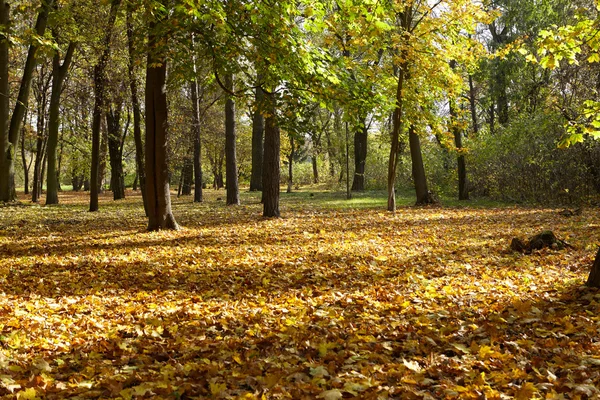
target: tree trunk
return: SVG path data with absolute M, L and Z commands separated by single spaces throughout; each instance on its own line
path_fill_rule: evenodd
M 121 124 L 120 124 L 122 104 L 110 105 L 106 115 L 106 122 L 107 126 L 109 159 L 111 168 L 111 188 L 113 192 L 113 200 L 125 199 L 125 189 L 123 168 L 122 151 L 121 145 L 122 141 Z
M 318 185 L 319 181 L 318 162 L 318 154 L 313 154 L 312 160 L 313 179 L 313 183 Z
M 431 195 L 428 190 L 426 178 L 420 144 L 420 139 L 412 124 L 409 128 L 409 142 L 412 164 L 412 173 L 416 194 L 416 205 L 426 204 L 430 204 L 434 202 Z
M 94 89 L 95 101 L 93 110 L 92 127 L 92 159 L 90 183 L 90 206 L 89 211 L 92 212 L 98 211 L 98 197 L 101 183 L 100 176 L 100 153 L 101 125 L 105 99 L 104 89 L 106 80 L 105 71 L 110 52 L 110 45 L 113 27 L 115 23 L 120 0 L 112 0 L 107 27 L 104 38 L 102 54 L 100 59 L 94 69 Z
M 478 134 L 479 128 L 476 107 L 476 95 L 472 75 L 469 75 L 469 102 L 472 122 L 473 132 Z
M 0 201 L 10 200 L 9 191 L 9 174 L 8 168 L 10 153 L 9 128 L 9 109 L 10 105 L 9 98 L 9 66 L 10 62 L 9 57 L 9 41 L 7 35 L 1 35 L 0 38 Z M 10 20 L 10 7 L 8 2 L 4 1 L 0 1 L 0 25 L 7 30 Z
M 365 169 L 367 154 L 367 140 L 368 128 L 366 125 L 366 118 L 362 118 L 363 125 L 355 131 L 354 140 L 355 171 L 351 191 L 365 191 Z
M 8 130 L 4 131 L 6 122 L 8 118 L 8 110 L 2 111 L 1 117 L 6 117 L 0 125 L 4 126 L 0 130 L 0 175 L 0 201 L 16 201 L 15 178 L 15 150 L 18 145 L 25 112 L 27 107 L 33 74 L 37 61 L 37 52 L 41 44 L 34 40 L 29 47 L 20 85 L 19 92 Z M 35 25 L 35 32 L 39 37 L 44 36 L 49 14 L 53 1 L 49 0 L 42 3 Z M 9 94 L 3 78 L 8 78 L 8 54 L 4 48 L 0 48 L 0 79 L 1 83 L 0 88 L 1 94 Z M 4 1 L 0 17 L 0 22 L 9 23 L 9 5 Z M 2 42 L 8 46 L 6 40 Z M 3 64 L 6 59 L 6 68 Z M 8 142 L 5 138 L 8 133 Z M 0 107 L 5 107 L 1 103 Z
M 400 154 L 400 142 L 399 137 L 402 129 L 403 97 L 403 88 L 405 76 L 405 67 L 403 64 L 398 71 L 398 81 L 396 95 L 396 105 L 393 116 L 393 125 L 391 141 L 390 154 L 388 162 L 388 179 L 387 183 L 388 195 L 387 207 L 388 211 L 395 212 L 396 208 L 395 193 L 395 182 L 398 162 Z
M 58 187 L 57 150 L 60 122 L 60 98 L 64 81 L 73 58 L 73 54 L 75 49 L 75 43 L 71 42 L 68 47 L 62 66 L 60 62 L 60 55 L 58 51 L 55 52 L 52 63 L 53 67 L 52 74 L 52 88 L 50 101 L 48 131 L 47 160 L 48 163 L 47 168 L 47 188 L 46 205 L 54 204 L 58 204 Z
M 32 202 L 37 203 L 39 200 L 41 195 L 42 181 L 42 164 L 45 152 L 46 144 L 45 124 L 46 116 L 47 94 L 46 88 L 42 82 L 40 85 L 40 96 L 38 100 L 37 120 L 36 129 L 36 154 L 34 164 L 33 184 L 32 191 Z M 40 79 L 42 79 L 42 74 L 40 74 Z
M 145 143 L 146 165 L 146 196 L 148 208 L 148 230 L 153 231 L 163 229 L 179 229 L 178 225 L 172 213 L 171 206 L 167 157 L 168 129 L 168 120 L 166 90 L 166 61 L 164 45 L 157 44 L 158 39 L 155 35 L 156 22 L 151 21 L 149 25 L 148 54 L 146 72 L 145 109 L 146 117 L 146 139 Z
M 23 167 L 24 177 L 24 193 L 25 195 L 29 194 L 29 173 L 30 165 L 28 165 L 26 157 L 25 142 L 25 132 L 22 132 L 21 137 L 21 155 Z
M 265 120 L 265 131 L 263 175 L 263 217 L 280 217 L 279 207 L 280 185 L 280 130 L 276 116 L 276 102 L 275 95 L 272 93 L 265 96 L 269 107 L 269 113 Z
M 290 152 L 288 156 L 288 178 L 287 193 L 291 193 L 292 192 L 293 182 L 293 162 L 295 150 L 294 138 L 290 135 L 290 148 L 291 146 Z
M 256 109 L 253 115 L 252 126 L 252 165 L 250 185 L 250 191 L 261 191 L 262 189 L 263 148 L 263 139 L 265 127 L 265 122 L 262 110 L 264 106 L 264 91 L 258 86 L 255 91 L 255 105 Z M 260 75 L 258 79 L 260 82 Z
M 599 248 L 596 255 L 594 263 L 590 271 L 586 284 L 587 286 L 592 287 L 600 288 L 600 248 Z
M 450 105 L 450 116 L 451 130 L 453 133 L 456 149 L 458 154 L 457 159 L 458 181 L 458 196 L 459 200 L 468 200 L 469 196 L 467 182 L 467 178 L 465 158 L 463 151 L 462 140 L 462 133 L 458 124 L 457 117 L 456 108 L 454 100 L 450 100 L 449 107 Z
M 184 159 L 183 172 L 182 170 L 183 175 L 181 195 L 191 195 L 192 186 L 193 182 L 193 166 L 192 157 L 186 156 Z
M 133 130 L 136 155 L 136 175 L 138 178 L 144 207 L 145 215 L 148 216 L 146 197 L 145 184 L 146 180 L 145 176 L 144 157 L 144 145 L 142 140 L 141 127 L 141 116 L 140 103 L 138 95 L 138 89 L 137 80 L 135 74 L 135 61 L 134 56 L 135 52 L 134 45 L 134 35 L 132 19 L 132 7 L 128 2 L 126 21 L 128 44 L 128 74 L 133 114 Z
M 192 135 L 194 139 L 193 171 L 194 175 L 194 202 L 203 202 L 203 193 L 202 180 L 203 180 L 201 156 L 201 136 L 198 97 L 198 85 L 195 77 L 190 83 L 191 88 L 192 106 L 193 117 L 192 126 Z
M 226 157 L 225 161 L 226 165 L 226 175 L 227 205 L 240 205 L 239 197 L 238 174 L 236 151 L 236 138 L 235 115 L 235 104 L 233 99 L 230 97 L 226 100 L 225 111 L 226 146 Z M 234 91 L 233 76 L 229 73 L 225 78 L 225 84 L 230 91 Z

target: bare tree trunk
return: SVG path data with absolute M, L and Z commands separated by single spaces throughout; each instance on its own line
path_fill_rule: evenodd
M 311 159 L 312 164 L 313 176 L 313 183 L 318 185 L 319 181 L 318 160 L 318 154 L 313 154 L 312 161 Z
M 0 36 L 0 201 L 5 201 L 10 200 L 9 191 L 9 163 L 8 159 L 10 155 L 9 126 L 9 109 L 10 105 L 9 98 L 9 66 L 10 62 L 9 57 L 9 42 L 7 34 Z M 0 25 L 7 30 L 10 20 L 10 4 L 6 1 L 0 1 Z
M 409 126 L 409 141 L 412 164 L 412 173 L 415 186 L 416 196 L 416 204 L 430 204 L 434 202 L 432 197 L 428 190 L 426 178 L 422 156 L 419 137 L 415 131 L 414 126 Z
M 253 115 L 252 126 L 252 166 L 250 186 L 250 191 L 261 191 L 262 189 L 263 148 L 263 139 L 265 127 L 265 122 L 262 110 L 264 106 L 264 91 L 258 86 L 255 91 L 255 105 L 256 109 Z M 260 75 L 257 80 L 261 80 Z
M 134 42 L 134 35 L 132 19 L 132 6 L 128 3 L 126 20 L 128 44 L 128 73 L 132 107 L 133 111 L 133 130 L 136 153 L 136 175 L 138 178 L 143 201 L 145 214 L 148 216 L 146 197 L 145 184 L 146 180 L 145 176 L 144 157 L 144 148 L 141 131 L 141 116 L 140 103 L 138 95 L 138 89 L 137 80 L 135 75 Z
M 235 114 L 235 103 L 231 97 L 226 100 L 225 111 L 226 145 L 226 161 L 226 177 L 227 205 L 240 205 L 239 197 L 238 174 L 236 150 L 236 137 Z M 234 91 L 233 76 L 229 73 L 225 78 L 225 84 L 230 91 Z
M 100 190 L 101 181 L 100 174 L 100 153 L 101 125 L 105 102 L 105 95 L 104 91 L 106 82 L 105 71 L 110 52 L 110 45 L 112 33 L 120 3 L 120 0 L 112 0 L 107 28 L 104 37 L 102 54 L 98 63 L 94 68 L 94 84 L 95 102 L 93 110 L 92 129 L 92 159 L 90 185 L 90 206 L 89 211 L 93 212 L 98 211 L 98 197 Z
M 365 191 L 365 170 L 367 154 L 367 142 L 368 128 L 366 124 L 366 118 L 362 118 L 361 120 L 364 124 L 355 131 L 354 139 L 355 171 L 351 191 Z
M 270 93 L 265 95 L 269 108 L 269 113 L 265 120 L 264 164 L 263 165 L 263 217 L 280 217 L 279 207 L 280 187 L 280 130 L 276 116 L 276 101 L 274 93 Z
M 193 115 L 192 128 L 192 132 L 194 140 L 193 170 L 194 174 L 194 202 L 203 202 L 203 193 L 202 182 L 203 178 L 202 174 L 201 141 L 201 136 L 198 97 L 198 85 L 195 77 L 190 84 L 191 86 L 192 108 Z
M 125 190 L 122 155 L 122 149 L 121 145 L 122 141 L 121 124 L 121 112 L 122 104 L 110 105 L 106 115 L 106 120 L 108 141 L 108 149 L 111 168 L 111 186 L 113 193 L 113 200 L 125 199 Z
M 291 193 L 292 192 L 293 182 L 293 161 L 295 150 L 294 138 L 290 135 L 290 148 L 291 146 L 290 152 L 288 156 L 288 178 L 287 193 Z
M 451 131 L 453 132 L 456 147 L 458 154 L 457 159 L 458 181 L 458 196 L 459 200 L 469 200 L 469 195 L 468 190 L 465 157 L 462 151 L 463 148 L 462 143 L 462 133 L 458 125 L 457 116 L 454 100 L 450 100 Z
M 469 75 L 469 101 L 472 123 L 474 133 L 478 133 L 479 127 L 476 108 L 476 95 L 472 75 Z
M 403 98 L 403 90 L 405 75 L 405 66 L 401 66 L 399 69 L 399 74 L 396 95 L 396 105 L 393 116 L 393 126 L 389 159 L 388 162 L 388 181 L 387 183 L 388 195 L 387 210 L 393 212 L 396 210 L 395 189 L 395 182 L 400 151 L 400 142 L 399 138 L 402 128 Z
M 168 112 L 166 93 L 166 59 L 165 55 L 166 49 L 159 43 L 157 47 L 156 27 L 157 23 L 153 21 L 149 22 L 148 53 L 146 72 L 146 91 L 145 96 L 146 130 L 145 152 L 146 156 L 146 174 L 147 180 L 146 185 L 148 212 L 148 230 L 153 231 L 163 229 L 178 229 L 179 227 L 172 213 L 171 206 L 167 157 L 168 129 Z
M 30 165 L 28 165 L 26 157 L 25 142 L 25 132 L 22 132 L 21 137 L 21 155 L 23 167 L 24 175 L 24 194 L 29 194 L 29 173 Z
M 73 57 L 76 44 L 72 41 L 66 51 L 62 66 L 60 62 L 60 55 L 57 50 L 53 56 L 52 85 L 52 89 L 50 101 L 48 132 L 48 143 L 47 152 L 48 170 L 47 189 L 46 204 L 58 204 L 58 190 L 57 149 L 59 136 L 60 118 L 60 98 L 64 82 Z

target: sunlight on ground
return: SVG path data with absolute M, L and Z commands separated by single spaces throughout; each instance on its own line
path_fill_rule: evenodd
M 225 207 L 224 192 L 207 191 L 204 204 L 192 204 L 190 196 L 174 199 L 174 212 L 182 231 L 145 233 L 146 220 L 137 194 L 117 203 L 104 194 L 98 213 L 87 213 L 87 194 L 62 193 L 61 205 L 52 207 L 26 206 L 0 208 L 0 366 L 0 395 L 36 396 L 42 398 L 125 398 L 158 396 L 164 398 L 342 398 L 498 398 L 502 396 L 559 398 L 561 392 L 572 398 L 599 395 L 596 386 L 600 383 L 599 292 L 582 288 L 600 231 L 598 210 L 585 210 L 582 216 L 563 218 L 554 209 L 408 207 L 404 204 L 394 215 L 385 211 L 385 198 L 358 197 L 347 203 L 337 195 L 321 192 L 282 196 L 282 219 L 261 219 L 260 194 L 245 194 L 242 207 Z M 577 248 L 560 252 L 547 249 L 527 256 L 508 251 L 512 236 L 524 238 L 549 228 Z

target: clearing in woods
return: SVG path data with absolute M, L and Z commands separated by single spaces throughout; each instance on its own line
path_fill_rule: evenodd
M 262 219 L 258 195 L 245 193 L 241 207 L 225 207 L 223 192 L 206 191 L 207 201 L 199 206 L 186 198 L 174 200 L 174 213 L 183 230 L 148 233 L 139 195 L 117 203 L 103 197 L 98 214 L 87 212 L 87 194 L 63 194 L 59 206 L 0 207 L 0 395 L 23 398 L 128 398 L 155 395 L 162 398 L 373 398 L 501 398 L 501 394 L 519 398 L 585 398 L 600 395 L 600 292 L 582 286 L 592 263 L 600 230 L 600 212 L 593 208 L 567 219 L 556 209 L 500 207 L 402 207 L 394 214 L 384 211 L 385 199 L 363 196 L 350 202 L 323 192 L 282 195 L 282 219 Z M 526 256 L 509 250 L 512 237 L 525 238 L 548 229 L 575 247 L 563 250 L 543 249 Z

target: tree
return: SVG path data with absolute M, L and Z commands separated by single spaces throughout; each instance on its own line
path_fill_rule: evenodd
M 254 107 L 252 117 L 252 165 L 250 185 L 250 191 L 262 191 L 262 179 L 263 157 L 263 141 L 265 125 L 264 116 L 262 110 L 264 106 L 264 93 L 261 87 L 257 86 L 255 89 L 255 96 Z M 257 80 L 260 82 L 261 78 L 260 75 Z
M 92 154 L 91 167 L 90 190 L 90 204 L 89 211 L 93 212 L 98 211 L 98 196 L 101 184 L 100 177 L 100 158 L 101 146 L 100 139 L 102 118 L 104 114 L 106 78 L 105 73 L 110 53 L 110 46 L 112 34 L 121 0 L 111 0 L 110 10 L 104 38 L 103 38 L 101 54 L 97 63 L 94 67 L 94 93 L 95 101 L 93 110 L 92 129 Z
M 155 9 L 155 18 L 151 18 L 148 24 L 148 49 L 146 69 L 145 110 L 146 137 L 145 142 L 146 166 L 146 196 L 149 222 L 147 229 L 151 231 L 165 229 L 180 229 L 172 213 L 170 197 L 169 174 L 167 159 L 168 127 L 168 110 L 165 86 L 167 66 L 166 53 L 166 41 L 168 37 L 165 28 L 166 15 L 162 14 L 161 10 Z
M 240 205 L 239 197 L 238 174 L 236 148 L 236 137 L 235 114 L 235 101 L 230 97 L 226 99 L 225 108 L 225 145 L 226 149 L 225 153 L 226 159 L 226 175 L 227 205 Z M 234 92 L 233 74 L 227 74 L 225 78 L 225 84 L 230 92 Z

